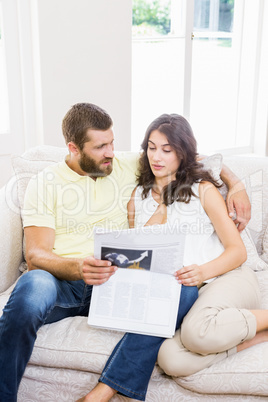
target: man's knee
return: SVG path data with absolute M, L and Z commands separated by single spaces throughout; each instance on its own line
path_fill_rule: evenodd
M 55 304 L 57 296 L 57 292 L 56 279 L 46 271 L 38 270 L 28 272 L 21 277 L 18 282 L 12 293 L 8 304 L 12 305 L 12 310 L 18 310 L 20 317 L 21 315 L 28 316 L 39 316 L 46 315 L 48 310 Z

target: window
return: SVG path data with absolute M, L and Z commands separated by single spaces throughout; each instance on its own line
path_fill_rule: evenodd
M 173 2 L 172 5 L 170 0 L 133 0 L 133 14 L 132 71 L 132 149 L 139 149 L 145 130 L 150 122 L 159 115 L 166 112 L 179 111 L 183 108 L 184 66 L 184 55 L 185 37 L 183 17 L 184 9 L 178 6 L 179 2 Z
M 0 134 L 5 133 L 9 131 L 9 114 L 8 99 L 7 82 L 6 69 L 5 56 L 3 39 L 2 22 L 2 10 L 0 7 L 0 89 L 1 87 L 0 96 Z
M 19 39 L 18 12 L 18 5 L 16 0 L 0 0 L 1 26 L 1 57 L 0 55 L 1 75 L 0 80 L 2 80 L 0 100 L 1 104 L 1 108 L 0 125 L 0 136 L 1 140 L 4 145 L 4 153 L 2 149 L 2 154 L 21 153 L 24 149 L 24 125 L 23 106 L 22 83 L 22 76 L 20 52 Z
M 133 0 L 132 83 L 132 149 L 138 149 L 148 125 L 158 115 L 166 112 L 182 114 L 190 121 L 197 139 L 199 151 L 207 153 L 217 151 L 232 153 L 253 152 L 253 141 L 258 69 L 260 58 L 260 33 L 261 1 L 234 0 Z
M 230 148 L 234 148 L 236 145 L 249 145 L 250 138 L 244 138 L 243 143 L 237 144 L 236 137 L 236 122 L 239 81 L 238 68 L 240 63 L 239 56 L 239 46 L 241 34 L 238 19 L 234 18 L 235 4 L 234 0 L 224 1 L 216 0 L 212 1 L 204 0 L 195 0 L 194 7 L 194 24 L 193 31 L 192 64 L 190 119 L 198 141 L 199 148 L 204 151 Z

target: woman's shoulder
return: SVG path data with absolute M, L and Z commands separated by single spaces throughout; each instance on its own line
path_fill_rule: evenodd
M 199 196 L 201 203 L 203 207 L 210 205 L 219 205 L 217 204 L 223 200 L 223 199 L 220 193 L 213 183 L 205 181 L 201 181 L 199 185 Z
M 199 191 L 199 195 L 206 193 L 204 192 L 210 189 L 216 189 L 216 188 L 213 183 L 206 181 L 200 181 L 198 184 Z
M 140 197 L 143 191 L 143 186 L 138 185 L 138 186 L 135 187 L 132 194 L 132 197 Z

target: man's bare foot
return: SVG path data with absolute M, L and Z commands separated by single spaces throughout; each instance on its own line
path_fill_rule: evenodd
M 250 340 L 244 342 L 237 346 L 237 352 L 244 350 L 259 343 L 268 342 L 268 330 L 264 330 L 264 331 L 259 332 Z
M 95 388 L 86 395 L 75 402 L 108 402 L 117 392 L 117 391 L 105 384 L 101 382 L 97 384 Z

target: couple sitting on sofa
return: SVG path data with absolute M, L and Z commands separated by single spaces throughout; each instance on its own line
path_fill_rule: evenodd
M 167 340 L 157 337 L 126 333 L 121 339 L 108 360 L 96 387 L 81 400 L 108 401 L 117 392 L 134 399 L 145 400 L 148 383 L 156 360 L 166 373 L 175 376 L 183 376 L 193 373 L 251 345 L 267 340 L 268 312 L 259 308 L 259 288 L 253 271 L 241 265 L 246 259 L 246 251 L 239 233 L 248 223 L 250 206 L 245 191 L 242 187 L 232 195 L 229 208 L 232 213 L 235 206 L 237 216 L 234 222 L 229 217 L 224 201 L 216 188 L 220 186 L 197 160 L 196 143 L 189 123 L 179 115 L 162 115 L 151 123 L 144 138 L 138 170 L 138 185 L 135 189 L 137 159 L 114 158 L 112 120 L 104 110 L 92 104 L 81 103 L 73 106 L 64 117 L 62 129 L 70 153 L 66 160 L 47 168 L 29 182 L 24 202 L 23 219 L 26 244 L 26 258 L 29 271 L 20 278 L 5 307 L 0 322 L 0 401 L 16 401 L 19 384 L 31 355 L 38 329 L 43 325 L 71 316 L 88 314 L 90 304 L 92 285 L 101 285 L 116 273 L 117 268 L 107 261 L 93 259 L 93 227 L 97 225 L 109 229 L 127 227 L 127 207 L 129 227 L 158 224 L 171 224 L 177 220 L 180 224 L 202 222 L 207 230 L 187 234 L 184 255 L 184 266 L 174 273 L 174 279 L 182 285 L 181 296 L 174 338 Z M 224 168 L 222 175 L 230 190 L 234 182 L 233 174 Z M 80 231 L 79 227 L 86 224 L 88 231 Z M 123 195 L 123 202 L 118 202 L 118 194 Z

